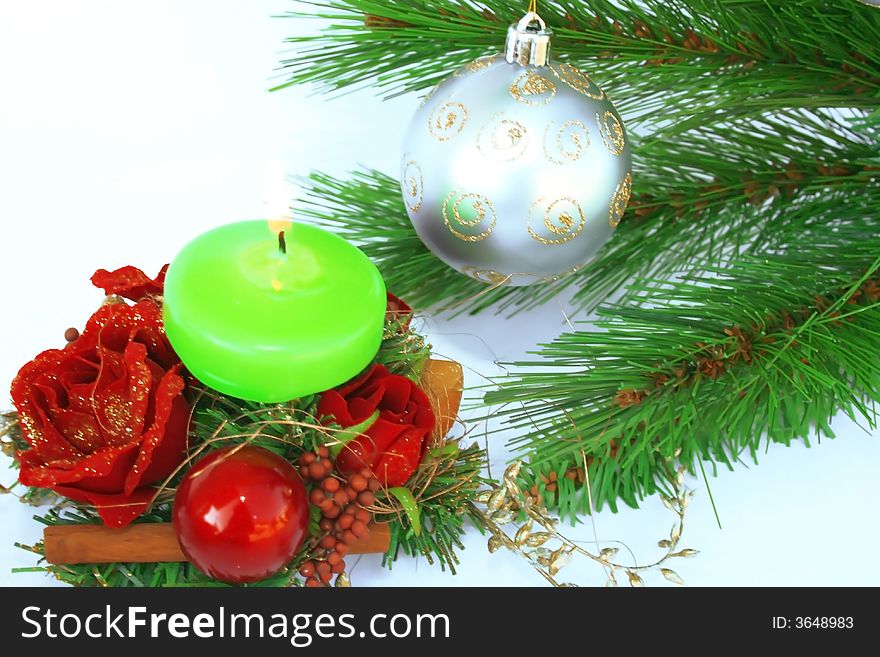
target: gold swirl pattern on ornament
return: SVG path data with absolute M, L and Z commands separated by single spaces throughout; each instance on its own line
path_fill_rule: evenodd
M 437 107 L 432 111 L 428 119 L 428 129 L 430 134 L 439 141 L 446 141 L 457 135 L 463 130 L 466 123 L 468 114 L 467 109 L 462 103 L 448 101 Z
M 616 228 L 619 224 L 627 207 L 631 195 L 632 179 L 632 175 L 628 172 L 625 178 L 617 187 L 612 197 L 609 210 L 609 224 L 612 228 Z
M 590 146 L 591 142 L 588 128 L 579 120 L 566 120 L 557 130 L 555 121 L 551 122 L 546 129 L 544 137 L 544 152 L 547 159 L 556 164 L 563 165 L 579 160 Z
M 442 215 L 446 226 L 451 233 L 459 239 L 468 242 L 478 242 L 489 236 L 494 229 L 497 221 L 497 214 L 494 204 L 485 196 L 474 193 L 464 193 L 453 191 L 447 195 L 442 207 Z M 470 229 L 481 231 L 476 233 L 464 232 Z
M 596 113 L 596 120 L 600 134 L 604 143 L 612 155 L 618 156 L 623 152 L 625 145 L 625 135 L 622 123 L 610 110 L 606 110 L 602 116 Z
M 460 77 L 468 73 L 474 73 L 489 67 L 499 59 L 500 55 L 498 54 L 494 54 L 492 55 L 480 57 L 470 62 L 464 66 L 456 70 L 453 74 L 456 77 Z
M 560 64 L 551 64 L 550 67 L 554 74 L 567 85 L 576 91 L 595 100 L 603 100 L 607 97 L 605 93 L 599 86 L 594 83 L 588 75 L 579 69 L 569 64 L 562 63 Z
M 548 79 L 531 70 L 527 70 L 517 77 L 509 88 L 510 95 L 516 100 L 530 106 L 538 106 L 545 105 L 550 102 L 555 95 L 557 91 L 556 85 Z
M 401 176 L 401 186 L 404 194 L 404 198 L 407 208 L 414 213 L 420 211 L 423 201 L 424 187 L 422 170 L 416 161 L 410 160 L 405 162 Z
M 520 122 L 507 118 L 503 118 L 503 113 L 498 113 L 480 129 L 477 138 L 477 148 L 486 157 L 493 160 L 512 161 L 520 157 L 528 147 L 529 135 L 526 127 Z
M 558 198 L 549 202 L 546 197 L 537 200 L 530 209 L 527 229 L 530 236 L 537 241 L 546 245 L 559 245 L 570 241 L 578 236 L 582 231 L 585 225 L 585 218 L 582 210 L 578 202 L 569 197 Z M 543 235 L 537 232 L 533 227 L 536 223 L 541 223 L 545 229 L 549 231 L 549 235 Z

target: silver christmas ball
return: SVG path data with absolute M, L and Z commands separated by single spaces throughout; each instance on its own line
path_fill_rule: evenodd
M 630 151 L 623 122 L 607 95 L 584 73 L 573 66 L 549 62 L 549 32 L 536 14 L 530 13 L 509 30 L 506 54 L 480 58 L 460 69 L 438 85 L 415 114 L 405 138 L 400 181 L 407 212 L 419 237 L 435 255 L 462 273 L 491 284 L 524 285 L 555 280 L 582 267 L 611 235 L 628 203 L 632 184 Z

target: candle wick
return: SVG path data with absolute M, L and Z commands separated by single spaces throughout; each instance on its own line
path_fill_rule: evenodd
M 287 253 L 287 250 L 284 231 L 280 231 L 278 234 L 278 245 L 280 253 L 285 254 Z

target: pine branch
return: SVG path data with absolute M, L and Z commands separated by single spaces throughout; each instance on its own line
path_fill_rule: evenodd
M 675 123 L 676 115 L 708 117 L 722 111 L 728 117 L 761 115 L 779 108 L 876 107 L 880 84 L 880 58 L 873 39 L 880 30 L 879 13 L 855 2 L 831 3 L 821 0 L 789 0 L 782 4 L 760 0 L 594 0 L 589 3 L 568 0 L 547 1 L 540 3 L 540 12 L 554 30 L 554 57 L 581 65 L 612 95 L 629 123 L 661 119 Z M 322 36 L 291 36 L 297 55 L 281 63 L 289 79 L 278 88 L 312 81 L 332 91 L 371 84 L 397 93 L 428 88 L 456 68 L 481 55 L 502 50 L 506 26 L 522 17 L 528 3 L 518 0 L 476 4 L 446 0 L 316 0 L 313 15 L 331 22 Z M 305 15 L 302 10 L 288 13 L 296 18 Z
M 814 227 L 799 235 L 798 247 L 783 255 L 741 256 L 728 269 L 706 267 L 706 276 L 687 276 L 683 281 L 646 283 L 635 290 L 642 305 L 619 305 L 601 310 L 597 330 L 568 332 L 540 349 L 536 360 L 513 363 L 518 372 L 495 382 L 498 388 L 484 397 L 519 435 L 510 442 L 531 460 L 524 477 L 532 491 L 570 517 L 590 511 L 584 483 L 589 479 L 594 505 L 615 508 L 618 498 L 633 506 L 656 490 L 670 491 L 662 463 L 676 457 L 693 473 L 703 460 L 732 467 L 742 457 L 755 460 L 763 442 L 787 444 L 799 439 L 809 445 L 809 436 L 834 437 L 828 421 L 839 410 L 874 427 L 878 416 L 872 405 L 880 400 L 880 359 L 876 347 L 880 331 L 880 251 L 876 241 L 826 244 L 827 229 Z M 861 229 L 847 225 L 835 227 L 851 239 Z
M 453 575 L 459 562 L 457 552 L 465 548 L 461 540 L 465 531 L 464 524 L 468 519 L 481 530 L 482 526 L 479 514 L 474 511 L 473 503 L 479 492 L 492 482 L 481 475 L 488 455 L 476 444 L 461 449 L 457 442 L 451 441 L 429 455 L 409 484 L 419 504 L 421 523 L 421 531 L 416 533 L 409 518 L 393 506 L 388 506 L 389 500 L 377 502 L 376 522 L 391 520 L 391 543 L 382 563 L 390 569 L 400 553 L 424 557 L 429 564 L 439 563 L 442 570 L 449 569 Z

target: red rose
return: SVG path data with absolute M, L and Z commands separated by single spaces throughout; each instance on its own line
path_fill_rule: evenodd
M 22 368 L 13 383 L 11 392 L 29 448 L 18 453 L 21 481 L 24 485 L 48 488 L 74 500 L 94 504 L 107 526 L 125 526 L 145 510 L 156 492 L 150 485 L 169 476 L 185 457 L 190 407 L 183 396 L 184 384 L 180 362 L 163 332 L 160 307 L 151 299 L 143 299 L 132 306 L 123 303 L 103 305 L 89 320 L 82 334 L 63 349 L 46 350 Z
M 423 458 L 428 439 L 435 426 L 435 417 L 430 403 L 424 392 L 408 378 L 392 374 L 382 365 L 374 365 L 368 372 L 338 388 L 324 393 L 317 409 L 318 417 L 329 417 L 344 428 L 365 422 L 377 409 L 380 414 L 364 435 L 349 442 L 336 459 L 337 468 L 344 474 L 350 474 L 369 467 L 384 486 L 403 486 L 413 474 Z

